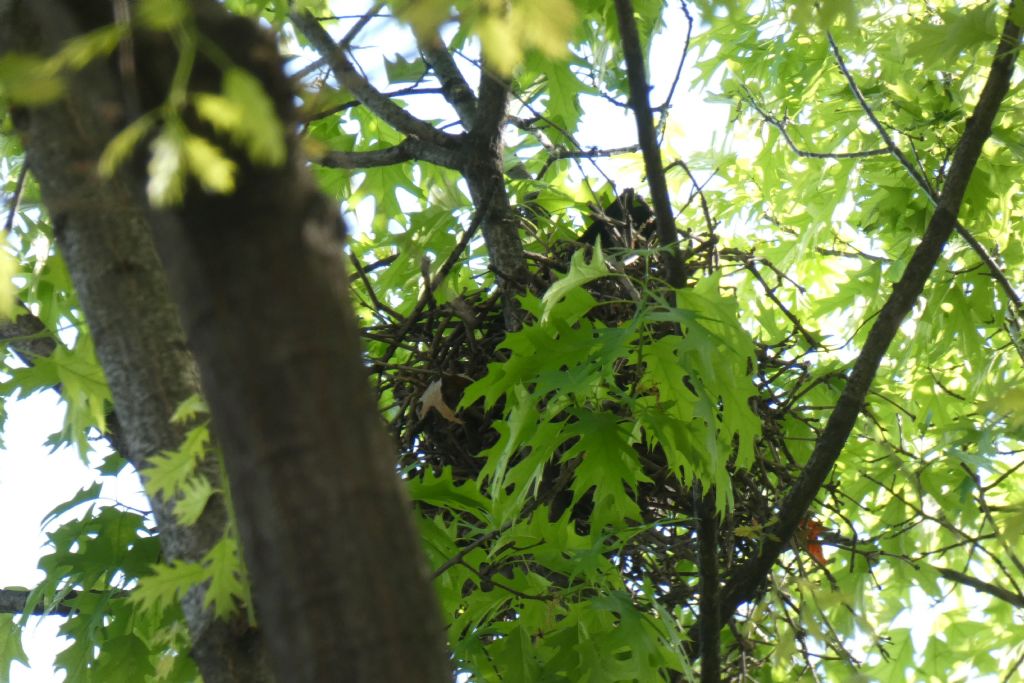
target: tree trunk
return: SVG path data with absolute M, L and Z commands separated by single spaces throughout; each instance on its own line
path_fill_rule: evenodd
M 316 191 L 289 136 L 289 162 L 281 169 L 256 168 L 238 153 L 237 191 L 227 196 L 207 196 L 192 184 L 183 205 L 162 213 L 145 211 L 143 159 L 110 184 L 97 180 L 95 161 L 124 119 L 126 95 L 137 95 L 144 109 L 163 102 L 175 59 L 161 35 L 134 35 L 138 93 L 126 93 L 113 63 L 96 63 L 75 76 L 64 100 L 53 106 L 14 113 L 86 313 L 138 466 L 156 450 L 177 447 L 181 437 L 166 420 L 179 401 L 195 389 L 191 367 L 147 237 L 147 221 L 155 233 L 198 365 L 232 486 L 239 528 L 253 584 L 253 594 L 273 669 L 280 681 L 450 681 L 443 627 L 403 489 L 395 473 L 394 451 L 385 432 L 361 360 L 358 331 L 346 298 L 338 209 Z M 111 21 L 108 2 L 27 1 L 0 3 L 0 50 L 52 51 L 66 38 Z M 233 62 L 260 77 L 287 126 L 294 121 L 292 95 L 273 41 L 248 21 L 230 17 L 217 2 L 192 2 L 200 33 L 223 50 Z M 205 681 L 256 681 L 269 679 L 251 639 L 235 625 L 211 620 L 198 599 L 185 602 L 197 656 Z M 192 558 L 218 535 L 176 526 L 164 506 L 154 503 L 168 555 Z M 200 60 L 193 69 L 191 88 L 219 90 L 220 70 Z M 215 528 L 223 528 L 223 508 L 206 511 Z M 204 662 L 203 652 L 220 643 L 224 651 Z

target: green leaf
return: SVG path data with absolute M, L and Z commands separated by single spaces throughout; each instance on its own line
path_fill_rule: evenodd
M 26 654 L 22 647 L 21 640 L 22 628 L 15 623 L 13 614 L 0 614 L 0 683 L 10 683 L 10 667 L 16 661 L 28 667 L 29 662 Z
M 30 106 L 40 106 L 49 104 L 63 97 L 66 85 L 57 63 L 39 56 L 8 52 L 0 57 L 0 94 L 15 104 Z
M 179 522 L 183 525 L 188 526 L 194 525 L 199 519 L 205 509 L 210 497 L 216 492 L 209 480 L 205 477 L 199 476 L 194 476 L 185 480 L 181 485 L 181 497 L 174 502 L 174 513 Z
M 202 583 L 207 577 L 207 573 L 201 564 L 181 561 L 176 561 L 168 565 L 158 564 L 152 567 L 153 573 L 140 579 L 138 584 L 132 591 L 128 598 L 131 603 L 138 605 L 141 609 L 159 613 L 179 601 L 189 589 Z
M 187 172 L 185 149 L 185 134 L 179 125 L 166 125 L 150 145 L 151 155 L 147 168 L 149 178 L 146 187 L 147 196 L 151 204 L 157 208 L 166 208 L 181 202 L 184 197 Z
M 172 452 L 165 452 L 151 456 L 147 462 L 147 466 L 142 472 L 146 490 L 149 495 L 162 497 L 166 500 L 173 500 L 193 476 L 198 463 L 205 457 L 210 438 L 208 425 L 201 424 L 188 431 L 180 449 Z
M 154 116 L 141 116 L 120 131 L 109 142 L 100 157 L 98 164 L 99 173 L 106 178 L 111 178 L 150 130 L 156 122 Z
M 199 415 L 204 415 L 209 413 L 209 409 L 202 394 L 195 393 L 190 396 L 181 402 L 175 410 L 170 419 L 171 423 L 180 424 L 188 423 Z
M 581 249 L 575 252 L 571 258 L 569 272 L 565 277 L 551 285 L 543 297 L 543 311 L 541 317 L 542 322 L 546 322 L 557 304 L 563 300 L 569 291 L 600 278 L 608 276 L 610 272 L 604 260 L 600 244 L 596 244 L 593 249 L 593 253 L 590 263 L 586 262 L 585 249 Z
M 234 190 L 235 182 L 236 164 L 225 156 L 222 150 L 201 136 L 189 135 L 184 140 L 184 151 L 188 166 L 205 191 L 215 194 L 228 194 Z
M 42 520 L 41 526 L 45 527 L 61 515 L 87 501 L 93 501 L 99 498 L 102 487 L 101 482 L 94 482 L 90 487 L 81 489 L 69 500 L 53 508 Z
M 204 606 L 213 606 L 215 615 L 219 618 L 225 618 L 237 612 L 240 605 L 249 602 L 248 590 L 242 580 L 244 571 L 237 541 L 225 535 L 210 551 L 204 559 L 204 577 L 209 579 L 210 583 L 204 601 Z
M 121 681 L 125 683 L 134 683 L 145 680 L 156 672 L 150 661 L 150 649 L 141 639 L 134 635 L 130 634 L 106 640 L 103 644 L 95 668 L 95 680 L 113 683 Z

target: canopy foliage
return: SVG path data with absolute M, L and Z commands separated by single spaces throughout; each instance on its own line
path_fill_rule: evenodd
M 347 213 L 350 287 L 365 345 L 364 358 L 397 449 L 460 681 L 682 681 L 719 671 L 726 680 L 968 680 L 997 674 L 1011 680 L 1024 658 L 1019 632 L 1024 601 L 1024 411 L 1021 285 L 1024 281 L 1024 94 L 1014 73 L 1023 8 L 1003 2 L 740 3 L 580 0 L 381 2 L 353 13 L 349 3 L 227 0 L 226 8 L 272 27 L 301 100 L 298 130 L 319 188 Z M 138 109 L 94 161 L 107 178 L 134 164 L 146 169 L 145 194 L 153 207 L 175 207 L 189 192 L 230 196 L 247 168 L 284 165 L 288 130 L 259 76 L 233 62 L 194 22 L 189 2 L 131 2 L 132 12 L 46 55 L 9 51 L 0 58 L 0 89 L 6 109 L 0 172 L 7 204 L 3 275 L 4 398 L 57 389 L 67 416 L 49 445 L 101 451 L 95 482 L 44 520 L 51 544 L 40 563 L 47 579 L 28 594 L 5 590 L 6 612 L 61 614 L 71 644 L 56 661 L 72 681 L 189 681 L 198 676 L 178 601 L 199 584 L 214 616 L 256 621 L 233 514 L 204 557 L 164 562 L 152 514 L 101 502 L 101 482 L 130 464 L 118 451 L 117 412 L 55 234 L 54 207 L 45 205 L 14 126 L 21 110 L 52 104 L 93 61 L 122 59 L 133 30 L 168 36 L 176 76 L 157 104 Z M 203 400 L 197 395 L 174 411 L 184 442 L 150 458 L 144 477 L 148 495 L 172 501 L 175 524 L 194 526 L 212 500 L 229 498 Z M 18 660 L 24 617 L 0 614 L 0 681 Z M 190 84 L 190 68 L 205 59 L 222 71 L 219 89 Z M 647 59 L 651 118 L 643 119 L 647 89 L 626 66 L 638 54 Z

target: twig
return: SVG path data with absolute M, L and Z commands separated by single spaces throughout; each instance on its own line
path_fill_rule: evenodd
M 854 159 L 891 154 L 890 148 L 867 150 L 855 152 L 831 152 L 827 153 L 807 151 L 798 147 L 789 135 L 786 123 L 778 119 L 764 110 L 756 101 L 749 89 L 742 85 L 746 98 L 747 103 L 752 107 L 765 122 L 776 128 L 789 148 L 799 157 L 821 159 Z
M 376 18 L 386 3 L 378 0 L 365 14 L 359 16 L 356 22 L 337 44 L 340 49 L 347 50 L 350 48 L 352 42 L 358 34 L 372 19 Z M 322 56 L 296 73 L 293 78 L 300 80 L 311 73 L 323 67 L 329 62 L 327 56 Z M 354 18 L 350 16 L 348 17 L 329 17 L 330 20 L 345 18 Z M 318 18 L 317 21 L 322 21 L 326 18 Z
M 895 143 L 862 94 L 852 74 L 849 70 L 835 41 L 829 31 L 827 38 L 838 67 L 846 80 L 849 88 L 860 106 L 884 141 L 888 150 L 900 163 L 928 198 L 933 205 L 937 206 L 941 198 L 925 177 L 920 173 Z M 1024 303 L 995 260 L 978 240 L 956 219 L 954 227 L 957 233 L 978 256 L 988 269 L 993 278 L 997 281 L 1014 308 L 1014 314 L 1018 321 L 1024 321 Z M 1016 57 L 1015 50 L 1010 56 Z
M 406 318 L 400 328 L 396 331 L 392 340 L 387 349 L 377 362 L 382 363 L 387 363 L 401 343 L 404 337 L 432 297 L 433 293 L 444 280 L 472 239 L 480 225 L 486 212 L 485 206 L 479 206 L 476 211 L 468 227 L 459 242 L 449 255 L 438 271 L 437 275 L 433 277 L 429 288 L 425 288 L 413 310 Z
M 339 82 L 351 91 L 357 99 L 389 125 L 407 135 L 416 137 L 425 142 L 442 147 L 455 147 L 458 143 L 458 138 L 440 131 L 429 124 L 411 115 L 378 90 L 363 77 L 348 58 L 345 49 L 334 42 L 330 35 L 309 12 L 302 11 L 289 14 L 296 27 L 304 34 L 311 44 L 327 61 Z

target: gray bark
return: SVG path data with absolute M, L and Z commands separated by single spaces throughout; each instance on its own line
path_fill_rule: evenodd
M 110 113 L 118 111 L 120 100 L 116 82 L 97 64 L 70 81 L 66 99 L 49 107 L 13 110 L 12 116 L 51 218 L 58 247 L 67 264 L 114 399 L 121 455 L 142 472 L 150 455 L 180 447 L 184 434 L 182 426 L 170 424 L 170 416 L 181 401 L 199 390 L 198 373 L 185 345 L 185 337 L 154 247 L 146 214 L 122 179 L 102 181 L 96 173 L 95 162 L 115 128 Z M 193 589 L 182 603 L 193 644 L 192 654 L 207 683 L 271 681 L 259 634 L 248 627 L 244 613 L 231 621 L 218 621 L 203 605 L 204 588 Z M 52 52 L 66 39 L 89 28 L 87 13 L 109 3 L 83 3 L 69 11 L 62 3 L 35 0 L 0 5 L 0 51 Z M 179 526 L 167 501 L 151 500 L 164 554 L 168 560 L 200 561 L 223 534 L 227 517 L 222 498 L 215 495 L 194 527 Z M 219 475 L 212 457 L 202 466 L 215 488 Z
M 195 387 L 182 337 L 155 264 L 148 229 L 153 228 L 199 369 L 230 479 L 240 532 L 271 664 L 280 681 L 451 681 L 444 644 L 444 629 L 389 443 L 362 365 L 356 325 L 346 297 L 337 208 L 320 195 L 305 172 L 294 139 L 289 139 L 289 164 L 276 170 L 255 167 L 240 153 L 236 193 L 211 197 L 192 186 L 183 205 L 166 212 L 146 213 L 143 199 L 144 159 L 119 182 L 101 183 L 94 177 L 97 154 L 124 120 L 122 103 L 130 94 L 145 110 L 163 101 L 174 60 L 170 44 L 159 35 L 134 35 L 139 92 L 123 93 L 115 67 L 98 63 L 82 73 L 60 105 L 16 113 L 32 169 L 40 179 L 67 260 L 78 264 L 72 272 L 101 355 L 124 423 L 140 401 L 167 411 L 159 417 L 147 412 L 125 431 L 143 461 L 178 401 Z M 294 122 L 292 95 L 273 41 L 248 21 L 229 17 L 217 2 L 192 2 L 201 35 L 217 44 L 233 62 L 260 77 L 287 125 Z M 105 22 L 106 2 L 26 2 L 10 2 L 0 20 L 13 28 L 0 44 L 7 49 L 51 49 L 61 39 Z M 197 657 L 206 680 L 264 680 L 265 670 L 241 676 L 244 656 L 218 666 Z M 200 59 L 192 70 L 191 88 L 217 91 L 221 71 Z M 213 631 L 231 626 L 210 621 L 192 630 L 198 652 Z M 161 520 L 169 544 L 193 531 L 174 528 L 164 508 Z M 237 653 L 250 642 L 244 634 L 222 640 Z M 25 45 L 22 36 L 44 35 L 44 45 Z

